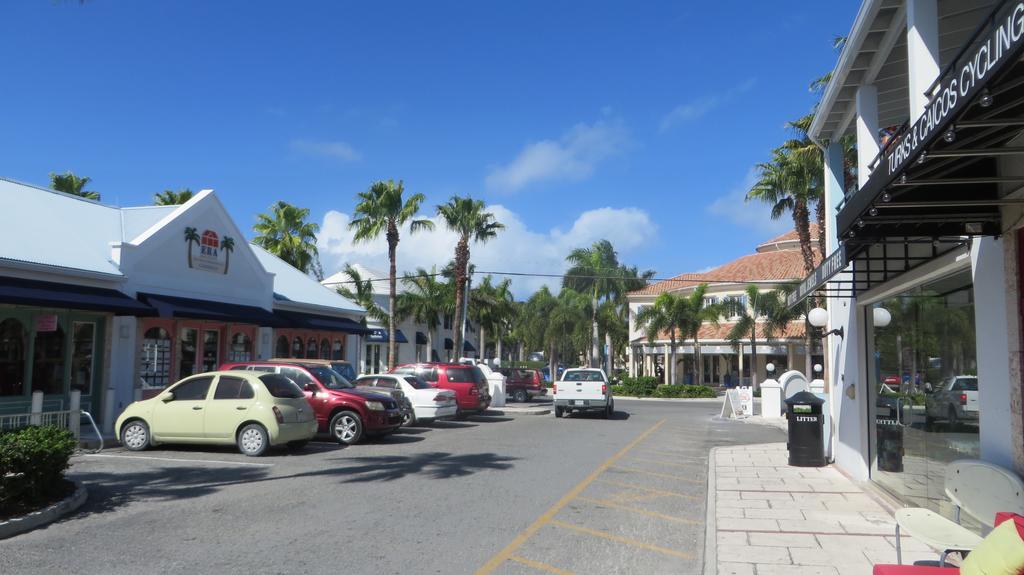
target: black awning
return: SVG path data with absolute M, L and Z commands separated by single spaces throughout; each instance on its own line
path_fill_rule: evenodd
M 476 348 L 467 340 L 465 341 L 464 342 L 464 352 L 476 352 Z
M 369 329 L 369 335 L 365 336 L 365 341 L 369 343 L 389 343 L 388 330 L 386 329 Z M 407 338 L 401 330 L 396 329 L 396 335 L 395 339 L 396 343 L 408 343 Z
M 415 335 L 415 340 L 417 345 L 427 345 L 428 343 L 427 336 L 423 332 L 417 331 Z
M 214 301 L 200 300 L 155 294 L 139 293 L 139 299 L 157 310 L 160 317 L 200 319 L 236 323 L 247 323 L 267 327 L 287 327 L 288 323 L 265 309 L 253 306 L 247 306 Z
M 454 341 L 450 338 L 445 338 L 444 345 L 444 349 L 448 350 L 452 350 L 454 347 Z
M 932 90 L 926 113 L 901 127 L 885 146 L 865 186 L 848 195 L 837 216 L 838 237 L 849 245 L 849 259 L 879 239 L 899 237 L 941 238 L 1000 234 L 1000 206 L 1005 192 L 1024 183 L 1020 174 L 1000 174 L 999 157 L 1024 155 L 1024 148 L 1006 146 L 1024 130 L 1024 66 L 1020 58 L 1024 48 L 1024 35 L 1016 34 L 1014 15 L 1019 3 L 1003 0 L 940 75 Z
M 9 277 L 0 277 L 0 302 L 11 304 L 52 307 L 114 313 L 115 315 L 138 316 L 156 316 L 156 310 L 117 290 Z
M 275 310 L 273 314 L 288 323 L 289 327 L 318 330 L 339 331 L 352 334 L 369 334 L 370 330 L 352 319 L 290 311 Z

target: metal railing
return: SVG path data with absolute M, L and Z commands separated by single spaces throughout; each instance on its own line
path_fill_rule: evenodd
M 80 392 L 76 390 L 71 392 L 69 409 L 44 411 L 43 393 L 39 391 L 33 393 L 29 412 L 6 414 L 0 415 L 0 431 L 15 429 L 31 425 L 42 426 L 55 426 L 69 430 L 77 441 L 81 439 L 81 419 L 85 416 L 99 441 L 98 449 L 85 451 L 94 453 L 103 449 L 104 444 L 102 435 L 91 413 L 85 410 L 80 409 Z

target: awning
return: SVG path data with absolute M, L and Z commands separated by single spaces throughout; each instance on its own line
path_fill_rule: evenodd
M 289 327 L 318 330 L 339 331 L 352 334 L 369 334 L 370 330 L 352 319 L 290 311 L 274 310 L 274 315 L 289 323 Z
M 138 296 L 141 301 L 156 309 L 160 317 L 171 318 L 178 318 L 201 319 L 231 323 L 247 323 L 267 327 L 285 327 L 289 325 L 287 321 L 262 308 L 207 300 L 200 300 L 155 294 L 139 293 Z
M 475 353 L 476 349 L 468 340 L 464 340 L 464 344 L 463 349 L 464 353 L 467 352 Z M 452 350 L 454 347 L 454 341 L 450 338 L 445 338 L 445 350 Z
M 428 345 L 428 338 L 423 332 L 417 331 L 415 335 L 415 340 L 417 345 Z
M 902 126 L 884 147 L 865 186 L 847 196 L 837 216 L 838 237 L 848 245 L 848 256 L 852 262 L 861 250 L 881 239 L 914 237 L 937 238 L 998 235 L 1000 231 L 1000 206 L 1015 202 L 1005 200 L 1005 195 L 1024 184 L 1024 178 L 1019 171 L 1005 170 L 1005 166 L 1016 163 L 1024 153 L 1024 147 L 1009 145 L 1024 129 L 1024 67 L 1021 63 L 1024 41 L 1016 22 L 1020 1 L 1001 1 L 970 41 L 939 75 L 939 79 L 927 92 L 931 97 L 925 113 Z
M 0 277 L 0 302 L 10 304 L 52 307 L 106 312 L 128 316 L 156 316 L 156 310 L 117 290 L 7 277 Z
M 389 343 L 388 330 L 386 329 L 382 329 L 376 328 L 368 330 L 369 334 L 364 338 L 367 343 Z M 396 343 L 408 343 L 407 338 L 401 330 L 396 329 L 396 335 L 395 339 Z

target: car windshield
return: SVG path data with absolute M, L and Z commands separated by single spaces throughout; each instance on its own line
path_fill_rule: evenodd
M 572 371 L 566 371 L 563 375 L 562 381 L 576 381 L 597 382 L 604 381 L 601 373 L 597 371 L 574 370 Z
M 337 362 L 332 364 L 332 369 L 346 379 L 351 381 L 356 379 L 357 375 L 352 365 L 348 363 Z
M 279 374 L 270 373 L 259 376 L 259 378 L 264 384 L 271 395 L 278 398 L 290 398 L 295 399 L 304 397 L 303 391 L 293 382 L 288 378 Z
M 405 376 L 404 378 L 406 382 L 410 384 L 414 389 L 429 389 L 430 385 L 426 381 L 421 378 L 414 376 Z
M 965 391 L 978 391 L 978 381 L 976 377 L 961 377 L 956 380 L 956 384 L 957 389 Z
M 353 388 L 354 386 L 349 380 L 334 370 L 330 368 L 322 366 L 307 366 L 307 368 L 321 384 L 330 389 L 336 390 Z
M 460 367 L 456 368 L 452 367 L 453 368 L 447 368 L 447 378 L 450 383 L 478 383 L 472 368 L 468 367 Z

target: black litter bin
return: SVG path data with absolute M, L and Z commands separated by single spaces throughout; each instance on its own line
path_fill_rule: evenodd
M 785 400 L 787 406 L 789 466 L 820 467 L 826 465 L 823 438 L 823 429 L 824 419 L 822 411 L 824 400 L 809 392 L 805 391 L 796 394 Z
M 876 403 L 876 440 L 877 466 L 880 471 L 903 472 L 904 439 L 903 428 L 899 421 L 902 405 L 898 398 L 890 396 L 878 396 Z

